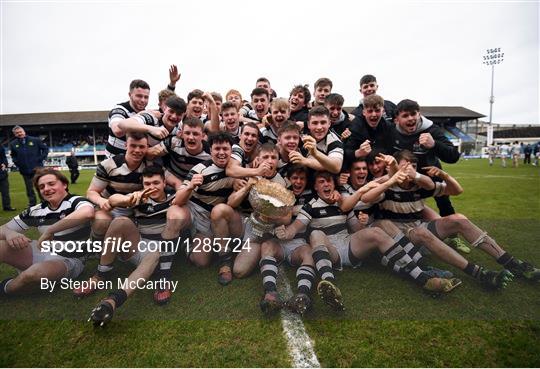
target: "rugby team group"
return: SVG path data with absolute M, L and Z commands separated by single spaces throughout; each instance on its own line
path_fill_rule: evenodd
M 224 286 L 259 269 L 264 290 L 259 308 L 267 315 L 285 308 L 302 315 L 312 306 L 313 290 L 336 312 L 346 308 L 334 272 L 345 267 L 358 268 L 366 258 L 378 260 L 390 272 L 410 280 L 430 293 L 445 294 L 463 283 L 450 272 L 430 266 L 431 257 L 457 268 L 489 289 L 503 289 L 516 277 L 539 281 L 540 269 L 508 251 L 464 215 L 455 212 L 449 197 L 460 195 L 463 190 L 458 181 L 442 169 L 441 162 L 456 163 L 461 155 L 440 127 L 421 115 L 419 103 L 405 98 L 396 105 L 377 94 L 378 84 L 374 75 L 364 75 L 360 81 L 361 103 L 349 114 L 343 109 L 344 97 L 332 91 L 332 81 L 326 77 L 316 80 L 312 93 L 306 84 L 293 86 L 288 98 L 278 98 L 267 78 L 259 78 L 247 102 L 238 90 L 227 91 L 224 100 L 220 94 L 193 90 L 187 96 L 187 102 L 174 92 L 181 75 L 173 64 L 169 70 L 170 84 L 159 93 L 159 110 L 147 109 L 151 87 L 143 80 L 133 80 L 129 87 L 129 100 L 115 106 L 109 113 L 109 134 L 106 159 L 100 163 L 84 197 L 68 192 L 69 180 L 60 172 L 50 168 L 37 168 L 32 181 L 42 200 L 0 227 L 0 261 L 20 270 L 18 275 L 0 282 L 0 298 L 37 290 L 42 280 L 76 279 L 84 269 L 87 258 L 100 258 L 93 277 L 72 290 L 78 298 L 94 293 L 112 279 L 116 258 L 133 264 L 134 269 L 125 282 L 155 280 L 154 302 L 166 305 L 174 294 L 171 271 L 176 258 L 184 257 L 197 267 L 217 267 L 217 281 Z M 297 200 L 291 213 L 272 216 L 255 213 L 249 201 L 250 190 L 261 183 L 292 192 Z M 123 283 L 121 288 L 114 289 L 91 311 L 90 320 L 97 326 L 109 322 L 118 308 L 139 288 L 137 283 Z M 104 248 L 97 255 L 90 250 L 52 250 L 44 245 L 89 239 L 96 245 L 111 239 L 129 241 L 125 249 Z M 278 267 L 283 261 L 296 269 L 297 288 L 293 296 L 282 301 L 277 291 Z M 486 252 L 502 267 L 493 271 L 467 260 L 470 247 Z M 41 237 L 34 241 L 23 234 L 31 227 L 37 227 Z M 425 198 L 435 197 L 438 212 L 425 205 Z M 157 250 L 143 246 L 153 243 L 161 245 Z

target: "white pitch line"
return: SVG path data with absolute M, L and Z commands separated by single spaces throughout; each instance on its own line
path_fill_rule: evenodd
M 307 332 L 300 316 L 291 312 L 286 309 L 282 309 L 281 312 L 282 327 L 286 338 L 290 356 L 292 361 L 292 366 L 299 368 L 320 368 L 321 366 L 315 353 L 313 347 L 313 343 Z M 278 288 L 280 296 L 286 301 L 293 295 L 292 290 L 283 267 L 280 266 L 278 276 Z

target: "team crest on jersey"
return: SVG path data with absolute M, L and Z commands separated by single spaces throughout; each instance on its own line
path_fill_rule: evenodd
M 212 181 L 213 181 L 217 180 L 219 176 L 217 174 L 210 177 L 211 182 Z
M 155 211 L 153 205 L 149 205 L 147 208 L 148 213 L 149 212 L 153 212 Z
M 34 144 L 31 140 L 28 144 L 29 146 L 33 146 Z
M 327 211 L 325 209 L 321 209 L 320 211 L 320 215 L 327 215 Z

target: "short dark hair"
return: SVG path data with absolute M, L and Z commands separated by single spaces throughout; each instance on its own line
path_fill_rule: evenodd
M 204 93 L 202 90 L 198 89 L 194 89 L 188 94 L 187 99 L 188 103 L 194 98 L 204 99 L 203 97 Z
M 367 75 L 362 76 L 360 80 L 360 86 L 363 86 L 361 85 L 369 83 L 373 82 L 377 82 L 376 78 L 375 76 L 370 74 L 365 74 Z
M 308 120 L 310 120 L 312 116 L 319 116 L 323 115 L 327 117 L 329 117 L 329 111 L 325 106 L 319 105 L 321 106 L 316 106 L 310 109 L 309 113 L 308 114 Z
M 166 101 L 166 106 L 173 110 L 174 112 L 178 114 L 182 114 L 186 112 L 187 108 L 187 104 L 186 103 L 182 98 L 175 95 L 168 97 Z
M 404 150 L 398 151 L 393 155 L 396 160 L 398 163 L 402 160 L 405 160 L 411 163 L 417 163 L 418 159 L 414 153 L 409 150 L 405 149 Z
M 303 93 L 305 102 L 305 105 L 307 105 L 311 99 L 311 94 L 309 90 L 308 85 L 295 85 L 291 91 L 290 94 L 290 96 L 294 95 L 292 94 Z
M 286 177 L 289 178 L 295 173 L 299 172 L 303 172 L 306 176 L 307 177 L 309 173 L 309 172 L 308 168 L 302 165 L 298 164 L 293 164 L 289 166 L 286 173 Z
M 333 88 L 333 84 L 331 80 L 329 78 L 323 77 L 317 80 L 314 85 L 314 89 L 316 89 L 319 87 L 330 86 L 330 90 L 331 89 Z
M 126 142 L 127 140 L 127 139 L 131 138 L 135 140 L 137 140 L 148 139 L 147 135 L 143 133 L 139 132 L 130 132 L 126 134 Z
M 352 166 L 357 163 L 362 162 L 366 163 L 367 166 L 367 158 L 363 157 L 358 157 L 360 158 L 355 158 L 350 164 L 349 168 L 348 168 L 349 170 L 352 169 Z
M 258 147 L 257 152 L 257 156 L 262 152 L 275 152 L 279 154 L 279 152 L 276 145 L 272 142 L 266 142 L 264 143 Z
M 142 177 L 151 177 L 155 175 L 159 175 L 163 178 L 165 178 L 164 168 L 158 165 L 155 164 L 145 167 L 142 172 Z
M 267 90 L 263 88 L 256 88 L 254 89 L 253 89 L 251 94 L 251 98 L 253 98 L 253 96 L 260 95 L 266 95 L 269 100 L 269 94 Z
M 397 104 L 397 108 L 396 109 L 398 113 L 403 112 L 407 112 L 412 113 L 420 111 L 420 107 L 418 103 L 416 101 L 408 99 L 404 99 Z
M 258 136 L 260 136 L 260 131 L 258 127 L 255 123 L 251 122 L 245 122 L 240 128 L 240 133 L 244 133 L 243 132 L 247 126 L 248 127 L 255 129 L 257 132 Z
M 256 83 L 261 82 L 268 82 L 270 85 L 270 81 L 265 77 L 261 77 L 257 79 Z
M 130 91 L 134 90 L 135 88 L 139 88 L 146 89 L 150 90 L 150 87 L 148 83 L 143 80 L 139 79 L 136 79 L 131 82 L 129 87 Z
M 236 110 L 238 110 L 236 105 L 234 103 L 227 101 L 221 105 L 221 109 L 222 111 L 233 108 Z
M 327 171 L 318 171 L 314 174 L 313 178 L 315 182 L 317 178 L 320 177 L 324 178 L 328 180 L 332 180 L 334 183 L 335 186 L 337 183 L 335 175 Z
M 210 134 L 208 137 L 208 143 L 210 147 L 214 145 L 216 143 L 229 143 L 231 147 L 233 146 L 234 142 L 232 135 L 230 133 L 222 131 L 221 131 Z
M 278 137 L 282 135 L 283 133 L 291 131 L 294 131 L 300 135 L 301 133 L 301 129 L 295 122 L 288 120 L 278 129 Z
M 184 125 L 193 128 L 199 128 L 204 131 L 204 124 L 199 118 L 193 117 L 189 117 L 184 119 L 183 119 L 182 123 L 183 127 Z
M 65 175 L 59 171 L 52 168 L 43 167 L 39 167 L 35 169 L 35 173 L 32 179 L 32 180 L 34 187 L 38 193 L 40 193 L 39 189 L 38 184 L 40 178 L 46 175 L 53 175 L 64 184 L 66 185 L 66 191 L 70 192 L 69 191 L 68 187 L 69 185 L 69 181 Z
M 337 93 L 331 93 L 325 97 L 325 104 L 343 106 L 344 102 L 344 100 L 343 96 Z
M 378 148 L 377 148 L 373 150 L 366 156 L 365 160 L 368 164 L 372 164 L 376 161 L 376 157 L 380 154 L 385 152 L 382 149 Z

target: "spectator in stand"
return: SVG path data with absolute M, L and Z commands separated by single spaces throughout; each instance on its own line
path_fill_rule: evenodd
M 68 167 L 70 172 L 71 178 L 71 182 L 72 184 L 76 184 L 76 180 L 78 179 L 80 172 L 79 174 L 78 165 L 78 161 L 75 155 L 75 150 L 73 149 L 70 156 L 66 158 L 66 164 Z
M 32 178 L 37 167 L 42 167 L 44 161 L 47 157 L 49 149 L 38 137 L 27 136 L 25 130 L 20 126 L 16 126 L 11 130 L 16 138 L 10 142 L 11 156 L 14 164 L 18 167 L 19 171 L 24 179 L 25 185 L 30 207 L 36 205 L 36 197 L 33 188 Z
M 9 190 L 8 171 L 8 163 L 4 147 L 0 144 L 0 193 L 1 191 L 3 210 L 6 211 L 15 211 L 16 209 L 11 207 L 11 202 Z

